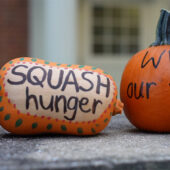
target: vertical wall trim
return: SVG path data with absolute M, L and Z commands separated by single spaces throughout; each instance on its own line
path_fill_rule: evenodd
M 78 0 L 69 0 L 71 1 L 65 0 L 30 0 L 30 28 L 29 53 L 31 56 L 43 58 L 43 59 L 57 62 L 66 63 L 77 63 L 77 55 L 78 51 L 77 46 L 77 19 L 77 15 L 78 9 L 77 11 L 78 4 L 77 6 Z

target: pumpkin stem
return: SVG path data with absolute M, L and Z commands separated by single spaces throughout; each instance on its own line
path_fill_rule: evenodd
M 170 12 L 164 9 L 162 9 L 160 15 L 160 17 L 158 21 L 156 32 L 156 38 L 155 42 L 150 45 L 151 46 L 167 45 L 170 45 Z
M 113 116 L 117 114 L 121 114 L 123 109 L 124 105 L 120 100 L 117 100 L 116 103 L 115 109 L 112 115 Z

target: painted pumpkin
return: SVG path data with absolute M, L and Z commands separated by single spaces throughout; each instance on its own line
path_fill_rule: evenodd
M 124 104 L 124 110 L 127 117 L 133 125 L 140 129 L 148 131 L 163 132 L 170 132 L 170 14 L 167 10 L 162 10 L 161 13 L 157 28 L 157 35 L 156 40 L 150 47 L 139 52 L 132 57 L 126 66 L 122 76 L 120 92 L 121 99 Z
M 111 76 L 105 73 L 101 69 L 89 66 L 60 64 L 49 62 L 43 60 L 32 58 L 25 58 L 19 58 L 12 60 L 3 66 L 0 72 L 0 124 L 7 130 L 15 134 L 30 134 L 51 133 L 55 133 L 79 135 L 93 135 L 98 133 L 106 127 L 112 116 L 122 111 L 123 104 L 117 99 L 117 92 L 116 85 Z

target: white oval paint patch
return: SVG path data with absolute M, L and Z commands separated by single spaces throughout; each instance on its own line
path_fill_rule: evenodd
M 49 117 L 56 119 L 63 120 L 73 121 L 75 122 L 96 120 L 102 114 L 112 101 L 114 93 L 114 86 L 112 80 L 107 77 L 96 72 L 89 71 L 81 69 L 77 69 L 57 67 L 51 67 L 47 65 L 38 64 L 32 63 L 27 62 L 23 64 L 19 62 L 17 64 L 13 65 L 7 73 L 4 80 L 5 86 L 5 90 L 8 94 L 8 97 L 11 101 L 21 113 L 40 116 Z

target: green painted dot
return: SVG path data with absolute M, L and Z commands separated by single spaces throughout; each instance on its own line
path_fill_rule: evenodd
M 6 114 L 4 118 L 4 120 L 9 120 L 10 118 L 10 114 Z
M 25 58 L 20 58 L 20 61 L 23 61 L 24 59 Z
M 23 120 L 22 119 L 18 119 L 16 122 L 15 126 L 18 127 L 22 124 Z
M 48 124 L 47 127 L 48 130 L 52 129 L 52 124 Z
M 37 128 L 38 124 L 35 122 L 33 123 L 32 124 L 32 129 L 33 129 Z
M 45 61 L 45 64 L 49 64 L 49 62 L 47 61 Z
M 78 128 L 77 131 L 80 135 L 81 134 L 83 133 L 83 129 L 82 128 Z
M 38 59 L 35 58 L 31 59 L 31 61 L 36 62 L 37 60 Z
M 1 85 L 0 87 L 0 91 L 2 89 Z
M 67 67 L 71 67 L 73 65 L 69 64 L 68 63 Z
M 3 67 L 2 70 L 4 71 L 6 68 L 7 67 Z
M 104 72 L 104 74 L 109 74 L 106 72 Z
M 0 102 L 2 102 L 2 96 L 0 96 Z
M 85 67 L 85 65 L 80 65 L 79 68 L 81 68 Z
M 13 62 L 14 61 L 9 61 L 9 64 L 12 64 Z
M 92 67 L 92 70 L 96 70 L 97 68 L 96 67 Z
M 104 121 L 105 123 L 108 122 L 108 118 L 107 117 Z
M 61 130 L 63 131 L 67 131 L 67 127 L 65 125 L 61 125 Z
M 62 64 L 57 64 L 55 65 L 60 66 Z
M 92 133 L 96 133 L 96 130 L 93 128 L 91 129 Z
M 96 123 L 96 127 L 99 127 L 101 125 L 97 124 Z
M 4 109 L 4 107 L 0 107 L 0 111 L 1 113 Z

